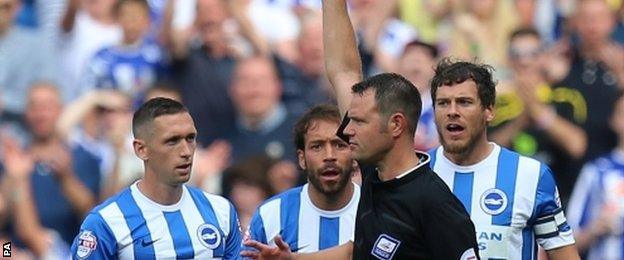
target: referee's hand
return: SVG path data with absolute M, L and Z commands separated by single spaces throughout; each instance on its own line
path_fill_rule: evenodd
M 272 259 L 279 260 L 290 260 L 294 258 L 291 252 L 290 248 L 287 243 L 282 240 L 281 236 L 277 235 L 274 240 L 277 247 L 272 247 L 254 240 L 248 240 L 243 243 L 245 247 L 256 250 L 245 250 L 241 252 L 241 256 L 245 258 L 251 259 L 266 260 Z

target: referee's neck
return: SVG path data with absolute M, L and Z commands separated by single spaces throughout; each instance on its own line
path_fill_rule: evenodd
M 379 177 L 382 181 L 386 181 L 391 180 L 402 174 L 408 170 L 414 168 L 419 164 L 420 160 L 419 158 L 412 148 L 407 146 L 403 146 L 401 147 L 394 147 L 394 149 L 391 149 L 382 160 L 378 162 L 377 167 Z

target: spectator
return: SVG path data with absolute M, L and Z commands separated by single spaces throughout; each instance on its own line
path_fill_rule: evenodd
M 100 175 L 98 159 L 87 151 L 83 146 L 75 145 L 69 147 L 56 133 L 56 124 L 63 108 L 59 91 L 52 84 L 40 83 L 31 88 L 28 94 L 28 99 L 26 111 L 26 120 L 32 135 L 32 141 L 27 149 L 28 153 L 35 161 L 34 169 L 30 175 L 32 194 L 37 211 L 37 215 L 44 227 L 52 229 L 59 233 L 65 243 L 70 244 L 78 230 L 81 220 L 93 206 L 99 191 Z
M 573 106 L 568 106 L 563 112 L 566 117 L 575 118 L 575 122 L 580 122 L 582 127 L 588 135 L 588 146 L 585 156 L 586 160 L 591 160 L 611 150 L 617 144 L 615 135 L 608 127 L 609 116 L 618 93 L 624 85 L 624 52 L 621 47 L 610 39 L 610 35 L 614 27 L 614 16 L 604 0 L 585 0 L 578 3 L 574 18 L 576 33 L 579 39 L 578 45 L 573 46 L 571 64 L 566 77 L 557 86 L 580 92 L 580 96 L 572 92 L 567 96 L 575 101 Z M 569 174 L 578 174 L 579 165 L 576 171 Z
M 505 60 L 509 34 L 515 28 L 517 23 L 515 15 L 511 8 L 509 1 L 487 0 L 469 0 L 464 3 L 464 12 L 457 15 L 453 20 L 453 28 L 452 35 L 450 39 L 450 53 L 458 57 L 471 59 L 475 57 L 488 64 L 492 64 L 500 72 L 505 72 L 502 70 L 506 65 Z
M 231 77 L 236 63 L 235 56 L 227 40 L 224 24 L 229 15 L 222 0 L 197 0 L 197 14 L 195 22 L 199 44 L 190 45 L 193 35 L 188 32 L 174 31 L 171 19 L 164 23 L 164 31 L 167 38 L 167 44 L 173 57 L 172 70 L 174 81 L 178 85 L 185 105 L 194 119 L 198 132 L 198 143 L 205 147 L 220 136 L 221 126 L 233 124 L 235 116 L 234 108 L 228 94 L 228 87 L 231 83 Z
M 4 112 L 10 115 L 15 115 L 19 116 L 24 113 L 26 94 L 30 85 L 34 82 L 43 80 L 54 81 L 56 75 L 51 48 L 46 41 L 43 41 L 41 35 L 31 29 L 27 29 L 14 25 L 13 22 L 21 5 L 19 0 L 0 0 L 0 101 L 4 107 Z
M 622 244 L 624 237 L 622 222 L 624 224 L 624 209 L 623 205 L 624 195 L 622 188 L 624 184 L 624 97 L 619 95 L 608 125 L 617 133 L 618 139 L 617 147 L 609 153 L 603 155 L 585 165 L 582 170 L 576 183 L 568 209 L 568 221 L 574 230 L 577 247 L 580 252 L 584 252 L 588 260 L 601 259 L 624 259 Z
M 582 95 L 577 91 L 573 89 L 551 87 L 546 78 L 546 66 L 550 64 L 545 47 L 538 32 L 531 28 L 522 28 L 513 32 L 509 41 L 509 63 L 513 72 L 511 80 L 501 85 L 495 107 L 497 115 L 492 124 L 490 139 L 503 146 L 509 147 L 523 155 L 530 156 L 550 165 L 555 175 L 562 201 L 566 204 L 575 181 L 577 168 L 585 153 L 587 146 L 587 135 L 575 118 L 557 111 L 569 107 L 574 107 L 576 101 L 573 97 Z
M 433 77 L 434 73 L 433 69 L 438 59 L 438 49 L 434 46 L 418 40 L 414 40 L 406 45 L 397 65 L 396 71 L 405 77 L 416 86 L 421 94 L 422 104 L 422 111 L 418 123 L 414 139 L 415 149 L 425 151 L 433 148 L 439 144 L 434 118 L 433 107 L 430 92 L 430 81 Z
M 254 212 L 260 204 L 272 194 L 267 178 L 267 172 L 272 162 L 271 158 L 264 156 L 253 157 L 234 165 L 226 170 L 224 181 L 224 186 L 227 196 L 232 202 L 237 209 L 242 228 L 247 228 Z
M 89 63 L 85 76 L 86 80 L 81 88 L 82 94 L 95 88 L 100 89 L 118 89 L 129 95 L 136 101 L 141 102 L 146 91 L 164 72 L 165 67 L 164 60 L 164 54 L 154 39 L 150 39 L 147 35 L 150 24 L 150 7 L 147 0 L 119 0 L 115 7 L 115 14 L 123 32 L 121 44 L 106 47 L 98 51 Z
M 61 25 L 62 33 L 59 40 L 59 51 L 61 66 L 61 73 L 63 76 L 63 84 L 64 94 L 68 99 L 73 100 L 79 96 L 81 87 L 81 81 L 85 74 L 88 62 L 95 55 L 97 51 L 105 47 L 117 44 L 121 41 L 122 33 L 121 28 L 117 25 L 113 10 L 116 0 L 69 0 L 67 6 Z
M 98 90 L 87 94 L 69 104 L 61 115 L 57 125 L 57 131 L 62 138 L 72 144 L 84 147 L 87 151 L 98 159 L 101 176 L 101 191 L 98 195 L 102 198 L 106 198 L 140 178 L 143 170 L 141 162 L 135 157 L 131 143 L 132 137 L 130 129 L 131 119 L 130 102 L 128 97 L 116 90 Z
M 224 137 L 232 146 L 232 159 L 234 163 L 249 157 L 265 154 L 274 159 L 288 159 L 294 162 L 294 148 L 291 141 L 292 135 L 291 131 L 296 118 L 285 107 L 280 101 L 281 86 L 274 67 L 270 60 L 262 57 L 253 57 L 239 62 L 236 69 L 233 82 L 229 92 L 235 105 L 238 117 L 236 123 L 229 126 L 228 130 L 224 132 Z

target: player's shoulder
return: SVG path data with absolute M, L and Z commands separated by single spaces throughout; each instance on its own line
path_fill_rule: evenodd
M 280 202 L 285 201 L 290 201 L 296 198 L 299 198 L 301 192 L 304 186 L 305 185 L 299 186 L 292 188 L 280 193 L 273 196 L 263 202 L 259 207 L 263 207 L 270 203 L 274 203 L 279 200 Z
M 209 193 L 202 190 L 196 187 L 185 185 L 192 197 L 199 197 L 203 196 L 213 208 L 228 208 L 232 205 L 230 201 L 224 197 L 219 195 Z
M 127 187 L 122 190 L 116 194 L 110 197 L 103 202 L 93 208 L 90 212 L 90 214 L 93 213 L 98 213 L 114 204 L 116 204 L 121 200 L 126 199 L 129 197 L 127 196 L 132 196 L 131 191 L 129 187 Z
M 551 171 L 548 165 L 534 158 L 527 156 L 521 154 L 501 146 L 498 160 L 500 164 L 510 163 L 517 164 L 518 170 L 523 176 L 528 177 L 528 175 L 534 175 L 538 177 L 544 174 L 550 174 Z

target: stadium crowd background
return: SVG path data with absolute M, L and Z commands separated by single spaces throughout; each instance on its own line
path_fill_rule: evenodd
M 228 197 L 236 206 L 244 228 L 258 205 L 268 197 L 306 181 L 297 167 L 291 128 L 298 116 L 315 104 L 334 101 L 324 73 L 320 0 L 0 0 L 0 131 L 2 142 L 0 153 L 0 235 L 3 241 L 13 241 L 18 256 L 65 256 L 84 216 L 92 207 L 140 178 L 142 164 L 132 151 L 130 126 L 133 109 L 150 97 L 163 96 L 180 100 L 188 107 L 197 127 L 200 146 L 195 156 L 191 185 Z M 496 111 L 490 134 L 493 141 L 549 164 L 555 173 L 564 207 L 570 203 L 569 219 L 585 225 L 588 196 L 572 196 L 577 177 L 583 169 L 590 176 L 594 167 L 582 167 L 596 158 L 611 153 L 616 146 L 624 147 L 624 112 L 615 109 L 624 81 L 624 0 L 351 0 L 350 7 L 366 75 L 387 71 L 400 73 L 417 85 L 423 97 L 424 108 L 415 138 L 418 149 L 426 151 L 438 145 L 428 84 L 437 60 L 448 55 L 493 64 L 499 84 Z M 621 173 L 605 191 L 609 192 L 596 232 L 621 234 L 624 217 L 624 167 L 613 167 Z M 591 190 L 581 184 L 579 189 Z

